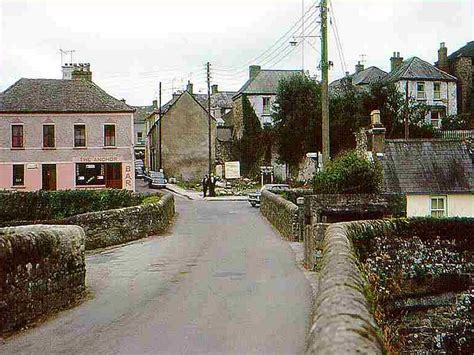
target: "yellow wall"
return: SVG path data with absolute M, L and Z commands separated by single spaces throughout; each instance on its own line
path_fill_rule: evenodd
M 447 195 L 447 217 L 474 217 L 474 194 L 453 194 L 451 195 Z M 431 215 L 430 206 L 430 195 L 407 195 L 407 217 L 414 217 L 429 216 Z

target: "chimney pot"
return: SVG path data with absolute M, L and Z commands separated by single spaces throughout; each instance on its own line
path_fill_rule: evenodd
M 364 65 L 359 62 L 361 61 L 358 61 L 357 65 L 356 63 L 355 69 L 356 73 L 358 73 L 364 70 Z
M 193 84 L 188 80 L 186 91 L 188 91 L 192 96 L 193 92 Z
M 447 52 L 447 47 L 445 46 L 445 42 L 441 42 L 440 44 L 440 48 L 438 50 L 438 68 L 446 72 L 449 70 L 449 66 Z
M 213 94 L 217 94 L 218 92 L 218 86 L 219 85 L 216 84 L 212 85 L 211 90 L 212 90 L 211 93 Z
M 261 70 L 261 66 L 256 65 L 253 65 L 249 66 L 249 78 L 252 79 L 256 77 Z
M 393 53 L 394 55 L 390 58 L 391 66 L 391 72 L 399 68 L 401 65 L 403 61 L 403 57 L 400 56 L 400 52 L 395 52 Z
M 372 149 L 372 153 L 374 157 L 380 154 L 384 154 L 385 139 L 385 135 L 386 131 L 385 127 L 381 124 L 380 111 L 378 110 L 374 110 L 370 113 L 371 119 L 371 124 L 369 132 L 368 130 L 371 145 Z
M 157 108 L 158 106 L 158 101 L 157 100 L 153 100 L 152 103 L 153 108 Z

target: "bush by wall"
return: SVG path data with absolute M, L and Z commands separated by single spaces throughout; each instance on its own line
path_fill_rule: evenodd
M 0 193 L 0 222 L 5 222 L 19 220 L 25 220 L 32 221 L 65 218 L 82 213 L 114 209 L 139 205 L 143 199 L 143 196 L 126 190 L 110 189 L 104 189 L 102 190 L 72 190 L 50 191 L 20 192 L 4 192 Z
M 375 161 L 370 161 L 365 157 L 363 157 L 355 151 L 349 151 L 340 155 L 330 162 L 324 171 L 317 173 L 314 178 L 313 188 L 315 194 L 367 194 L 378 193 L 381 191 L 383 180 L 383 173 L 381 165 Z
M 85 292 L 85 278 L 84 231 L 78 226 L 50 226 L 36 225 L 34 226 L 0 228 L 0 333 L 19 329 L 40 316 L 66 307 L 82 297 Z

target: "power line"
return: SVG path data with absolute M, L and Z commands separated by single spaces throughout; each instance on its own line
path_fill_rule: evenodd
M 347 68 L 343 49 L 342 42 L 340 38 L 338 29 L 337 25 L 337 21 L 333 6 L 332 1 L 329 1 L 330 7 L 331 16 L 334 21 L 331 21 L 331 24 L 336 41 L 336 45 L 343 70 L 345 72 L 347 72 Z

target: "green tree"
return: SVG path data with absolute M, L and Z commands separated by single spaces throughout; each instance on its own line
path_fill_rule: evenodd
M 279 156 L 281 161 L 287 163 L 290 167 L 290 171 L 298 167 L 303 158 L 307 152 L 321 151 L 321 88 L 319 84 L 306 76 L 297 74 L 280 81 L 275 102 L 273 118 L 275 126 L 275 142 Z
M 259 164 L 264 150 L 261 145 L 262 133 L 262 129 L 260 121 L 257 116 L 247 97 L 244 96 L 242 105 L 243 117 L 243 131 L 241 139 L 236 142 L 235 147 L 237 151 L 236 154 L 241 164 L 242 175 L 250 177 L 254 177 L 258 174 Z

